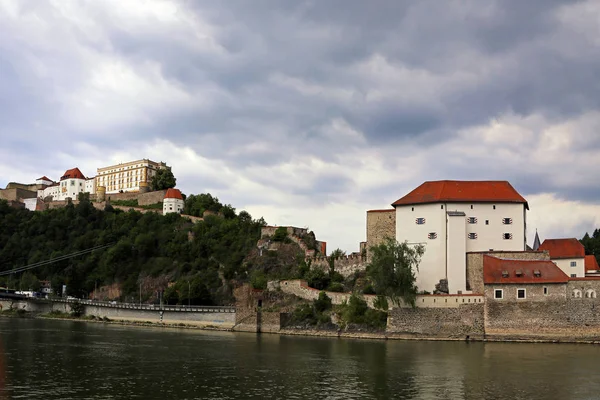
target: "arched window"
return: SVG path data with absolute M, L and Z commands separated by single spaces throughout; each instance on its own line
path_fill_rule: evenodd
M 588 289 L 585 294 L 585 298 L 596 298 L 596 294 L 595 290 L 591 289 Z
M 582 297 L 582 293 L 581 290 L 577 289 L 574 289 L 572 295 L 573 298 L 580 298 Z

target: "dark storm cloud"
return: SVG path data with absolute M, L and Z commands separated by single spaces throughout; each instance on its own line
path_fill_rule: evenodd
M 35 15 L 50 27 L 46 43 L 38 36 L 30 37 L 18 19 L 4 18 L 13 23 L 0 23 L 0 135 L 5 145 L 17 149 L 27 148 L 26 162 L 41 160 L 49 149 L 64 149 L 76 139 L 96 145 L 105 155 L 139 142 L 162 138 L 192 149 L 204 158 L 222 161 L 234 169 L 266 166 L 272 167 L 310 156 L 328 163 L 341 164 L 341 155 L 367 148 L 396 149 L 383 162 L 402 156 L 408 143 L 414 153 L 452 142 L 463 129 L 484 124 L 506 112 L 522 116 L 539 115 L 556 124 L 600 107 L 600 51 L 584 34 L 562 25 L 558 12 L 582 2 L 550 0 L 510 1 L 348 1 L 237 1 L 220 3 L 179 1 L 186 19 L 209 25 L 207 36 L 197 35 L 188 23 L 164 23 L 155 19 L 131 24 L 114 16 L 113 7 L 94 2 L 81 9 L 97 27 L 97 31 L 64 19 L 52 5 L 33 1 L 20 3 L 21 17 Z M 114 57 L 136 67 L 150 63 L 157 64 L 164 81 L 198 101 L 197 106 L 183 107 L 166 103 L 158 110 L 142 110 L 143 123 L 136 120 L 110 125 L 73 123 L 64 99 L 90 81 L 83 58 L 89 52 Z M 409 182 L 417 184 L 426 179 L 456 178 L 471 179 L 499 178 L 514 181 L 528 193 L 559 192 L 566 198 L 594 201 L 598 193 L 575 176 L 573 185 L 551 179 L 552 171 L 529 168 L 525 156 L 506 169 L 501 162 L 478 158 L 468 165 L 443 154 L 430 161 L 430 168 Z M 323 175 L 307 187 L 288 182 L 272 183 L 300 196 L 312 191 L 328 196 L 350 192 L 352 185 L 348 178 Z M 330 126 L 341 119 L 362 137 L 347 136 Z M 392 190 L 386 201 L 392 202 L 404 192 L 385 183 L 376 193 Z M 33 65 L 35 60 L 47 70 L 40 74 Z M 578 145 L 599 148 L 598 140 Z M 356 196 L 367 201 L 372 194 L 360 192 Z M 89 99 L 75 97 L 70 103 L 79 104 Z M 61 162 L 45 157 L 44 164 Z

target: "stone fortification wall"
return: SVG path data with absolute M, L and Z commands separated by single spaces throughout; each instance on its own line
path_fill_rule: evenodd
M 156 191 L 144 193 L 133 192 L 115 193 L 106 194 L 106 199 L 109 199 L 113 201 L 137 200 L 140 206 L 150 205 L 162 202 L 166 193 L 166 190 L 159 190 L 161 191 Z
M 600 294 L 600 280 L 587 280 L 582 278 L 560 285 L 512 285 L 486 286 L 486 298 L 485 323 L 486 335 L 502 338 L 529 338 L 533 337 L 559 339 L 600 339 L 600 298 L 586 298 L 585 293 L 589 290 L 594 290 L 596 294 Z M 525 288 L 527 292 L 527 301 L 516 299 L 516 292 L 517 288 Z M 504 296 L 503 300 L 493 299 L 493 291 L 496 287 L 504 289 Z M 583 297 L 573 297 L 574 290 L 582 290 Z M 548 287 L 548 295 L 543 296 L 543 286 Z
M 490 252 L 471 252 L 467 253 L 466 267 L 467 269 L 467 289 L 475 293 L 484 294 L 483 271 L 483 256 L 486 255 L 502 259 L 523 260 L 551 260 L 548 251 L 534 251 L 514 252 L 492 251 Z
M 302 236 L 306 234 L 308 234 L 308 229 L 305 228 L 301 228 L 289 226 L 286 228 L 288 235 Z M 262 238 L 272 236 L 274 235 L 277 229 L 278 229 L 282 227 L 274 226 L 265 226 L 261 228 L 261 236 Z
M 367 258 L 370 259 L 368 253 L 370 248 L 379 244 L 387 237 L 395 238 L 396 222 L 396 214 L 395 209 L 391 209 L 387 210 L 371 210 L 366 213 L 366 239 Z
M 36 198 L 37 196 L 37 192 L 23 189 L 21 188 L 13 188 L 7 189 L 0 190 L 0 198 L 9 201 L 19 201 L 23 199 Z
M 458 308 L 464 305 L 484 304 L 484 296 L 480 295 L 418 295 L 415 302 L 415 308 L 441 308 L 445 309 L 454 308 Z M 307 300 L 314 300 L 318 298 L 320 291 L 308 286 L 306 281 L 300 280 L 285 280 L 278 282 L 269 282 L 268 287 L 269 290 L 280 290 L 285 293 L 288 293 Z M 343 293 L 326 291 L 325 293 L 331 298 L 333 304 L 341 304 L 345 301 L 349 300 L 351 293 Z M 373 304 L 376 298 L 376 295 L 362 295 L 369 307 L 374 308 Z M 401 304 L 399 308 L 411 308 L 411 305 Z M 388 304 L 392 305 L 391 300 Z
M 351 253 L 350 255 L 339 257 L 334 260 L 334 267 L 335 271 L 346 277 L 350 276 L 356 272 L 366 270 L 366 260 L 358 253 Z M 328 257 L 322 256 L 311 258 L 311 268 L 321 269 L 327 271 L 329 268 Z
M 386 332 L 398 334 L 410 334 L 421 337 L 463 338 L 467 337 L 476 338 L 484 336 L 484 303 L 470 304 L 462 304 L 458 307 L 454 308 L 396 308 L 389 311 Z

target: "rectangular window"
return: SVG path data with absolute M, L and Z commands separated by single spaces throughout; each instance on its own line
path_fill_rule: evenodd
M 504 233 L 503 235 L 503 239 L 506 240 L 511 240 L 513 238 L 512 233 Z
M 73 180 L 71 180 L 70 183 L 71 186 L 74 186 L 75 185 L 75 181 Z
M 548 295 L 548 288 L 546 287 L 543 288 L 543 293 L 544 295 Z
M 495 289 L 494 292 L 494 298 L 497 299 L 503 299 L 503 290 L 501 289 Z
M 503 224 L 508 225 L 512 224 L 512 218 L 503 218 Z
M 437 233 L 433 232 L 432 232 L 428 234 L 428 238 L 431 239 L 436 239 L 437 237 Z
M 470 209 L 473 209 L 473 205 L 470 205 Z
M 571 274 L 570 276 L 571 278 L 575 278 L 578 276 L 575 274 Z
M 493 209 L 495 210 L 496 209 L 496 205 L 493 205 Z
M 570 264 L 571 267 L 576 267 L 577 265 L 576 261 L 571 261 Z
M 476 224 L 477 222 L 477 217 L 469 217 L 468 219 L 468 223 L 471 224 Z
M 485 223 L 485 225 L 489 225 L 489 220 L 486 220 Z
M 416 224 L 420 225 L 425 224 L 425 220 L 426 222 L 425 218 L 416 218 Z
M 517 289 L 517 298 L 520 299 L 525 299 L 526 297 L 526 289 Z
M 444 209 L 444 205 L 441 205 L 441 209 Z
M 473 240 L 476 239 L 477 239 L 477 233 L 469 233 L 468 236 L 468 238 Z

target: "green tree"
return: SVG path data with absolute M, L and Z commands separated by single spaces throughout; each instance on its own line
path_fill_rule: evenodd
M 155 175 L 151 178 L 151 190 L 155 191 L 159 190 L 163 190 L 176 187 L 176 179 L 173 174 L 170 168 L 168 167 L 166 168 L 161 168 L 157 170 Z
M 377 295 L 386 296 L 390 298 L 394 303 L 399 304 L 400 299 L 414 307 L 417 291 L 415 271 L 418 271 L 418 266 L 424 253 L 424 245 L 411 246 L 407 242 L 399 243 L 391 238 L 386 238 L 383 243 L 376 246 L 371 247 L 372 260 L 367 267 L 367 275 L 371 282 L 374 290 Z
M 39 291 L 40 289 L 40 283 L 38 279 L 35 275 L 30 272 L 24 272 L 22 276 L 21 275 L 20 286 L 21 290 L 28 291 L 28 290 L 35 291 Z

